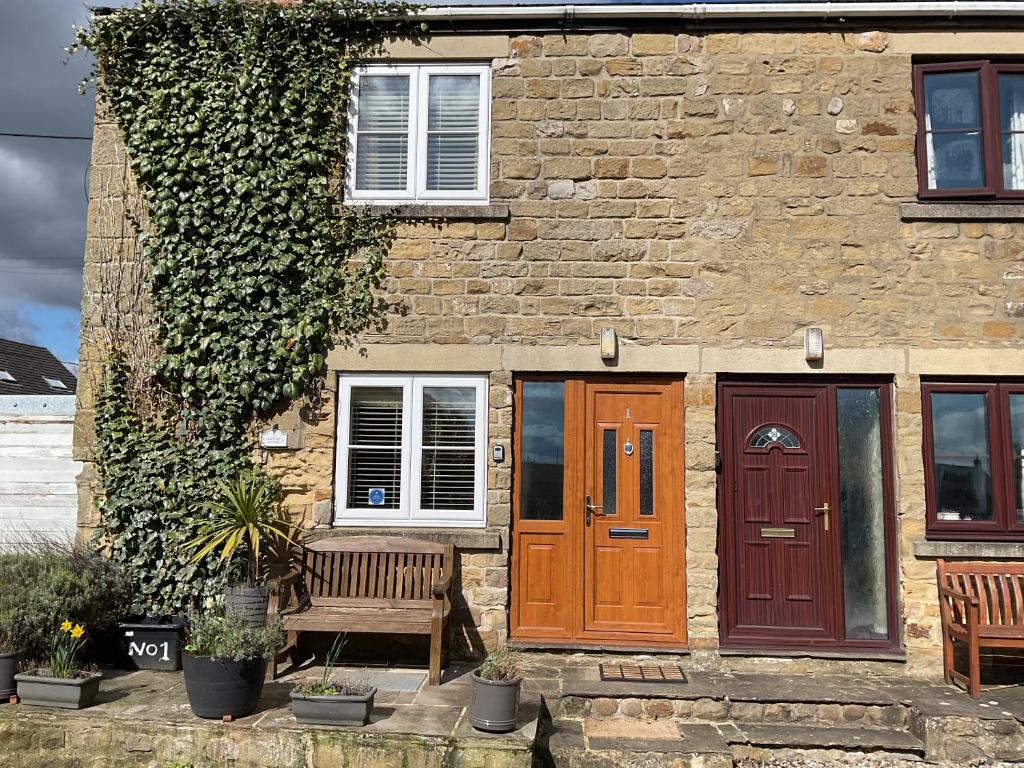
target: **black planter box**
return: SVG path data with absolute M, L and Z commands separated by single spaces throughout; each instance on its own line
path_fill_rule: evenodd
M 124 622 L 117 624 L 124 658 L 127 669 L 167 671 L 176 671 L 181 669 L 181 642 L 186 619 L 179 616 L 156 618 L 130 617 Z

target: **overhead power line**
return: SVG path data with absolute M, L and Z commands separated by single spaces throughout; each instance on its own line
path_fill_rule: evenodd
M 37 139 L 54 140 L 76 140 L 91 141 L 93 137 L 89 136 L 65 135 L 6 132 L 0 131 L 0 137 Z

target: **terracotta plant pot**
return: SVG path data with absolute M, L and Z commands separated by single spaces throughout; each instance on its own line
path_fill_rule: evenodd
M 294 716 L 299 723 L 323 725 L 348 726 L 364 726 L 368 723 L 373 706 L 376 688 L 372 688 L 366 695 L 333 695 L 317 696 L 305 695 L 293 690 L 290 694 Z
M 256 658 L 239 661 L 201 656 L 184 653 L 182 657 L 185 686 L 190 706 L 196 716 L 209 719 L 220 719 L 226 716 L 236 718 L 251 714 L 255 709 L 262 691 L 268 664 L 267 658 Z
M 0 698 L 5 700 L 16 693 L 17 684 L 14 678 L 18 671 L 18 667 L 23 657 L 24 651 L 17 651 L 10 653 L 0 654 Z
M 522 678 L 509 681 L 492 681 L 481 678 L 475 670 L 471 676 L 471 698 L 469 712 L 470 721 L 473 727 L 482 731 L 497 733 L 509 732 L 515 730 Z
M 49 669 L 38 669 L 31 672 L 17 674 L 13 677 L 17 683 L 17 694 L 22 704 L 30 706 L 42 706 L 69 709 L 81 709 L 90 705 L 95 700 L 103 674 L 96 673 L 85 677 L 67 678 L 53 678 L 40 673 L 49 672 Z
M 261 627 L 265 625 L 268 608 L 269 598 L 268 590 L 264 587 L 257 587 L 235 586 L 236 587 L 225 587 L 224 594 L 225 609 L 243 616 L 251 627 Z

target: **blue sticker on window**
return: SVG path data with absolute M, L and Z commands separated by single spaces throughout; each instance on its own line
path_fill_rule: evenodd
M 385 488 L 375 487 L 368 490 L 368 501 L 370 506 L 382 506 L 385 502 Z

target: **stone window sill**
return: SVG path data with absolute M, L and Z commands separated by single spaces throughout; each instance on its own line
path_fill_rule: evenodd
M 403 204 L 401 205 L 368 205 L 364 206 L 344 205 L 337 207 L 338 212 L 358 208 L 367 208 L 374 214 L 394 213 L 398 218 L 405 220 L 438 221 L 439 220 L 456 221 L 508 221 L 510 216 L 509 206 L 505 204 L 477 205 L 441 205 Z
M 985 559 L 1015 559 L 1024 558 L 1024 542 L 953 541 L 920 541 L 914 543 L 913 549 L 915 557 L 922 558 L 962 558 Z
M 428 528 L 380 528 L 358 527 L 338 527 L 327 530 L 311 530 L 306 538 L 311 541 L 329 537 L 360 536 L 389 536 L 403 538 L 417 538 L 447 544 L 452 544 L 461 549 L 498 551 L 502 550 L 501 533 L 497 530 L 479 530 Z
M 990 203 L 965 202 L 963 203 L 901 203 L 900 208 L 901 219 L 905 221 L 1024 221 L 1024 204 L 1010 203 Z

